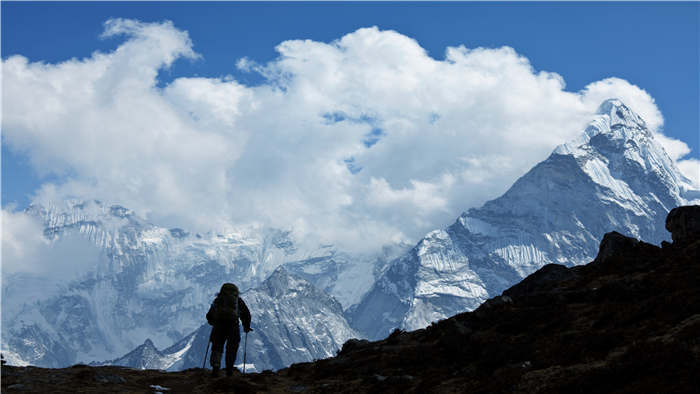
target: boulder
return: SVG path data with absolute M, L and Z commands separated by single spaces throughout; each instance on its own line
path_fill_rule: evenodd
M 683 206 L 672 209 L 667 216 L 665 227 L 671 233 L 674 244 L 678 243 L 683 244 L 691 242 L 700 239 L 700 205 L 694 205 L 690 206 Z
M 338 353 L 338 355 L 346 355 L 354 351 L 366 346 L 371 343 L 367 340 L 353 338 L 346 341 L 343 345 L 341 349 Z
M 491 304 L 502 304 L 512 302 L 520 297 L 532 295 L 536 293 L 547 292 L 562 282 L 576 277 L 576 273 L 563 265 L 557 264 L 547 264 L 520 282 L 509 289 L 503 292 L 504 299 L 496 301 L 489 300 L 485 304 L 491 302 Z
M 628 253 L 634 249 L 639 244 L 639 240 L 626 236 L 614 231 L 605 234 L 600 245 L 598 254 L 593 263 L 596 264 L 604 264 L 612 258 L 612 257 Z

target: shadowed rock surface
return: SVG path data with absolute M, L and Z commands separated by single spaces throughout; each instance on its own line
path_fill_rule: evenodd
M 156 385 L 178 392 L 398 392 L 550 393 L 571 392 L 622 393 L 659 392 L 669 393 L 696 392 L 700 384 L 700 265 L 698 258 L 699 240 L 688 223 L 699 223 L 700 206 L 673 209 L 667 222 L 676 242 L 659 247 L 609 232 L 602 241 L 599 255 L 591 264 L 569 268 L 553 264 L 545 266 L 499 296 L 488 301 L 473 312 L 463 313 L 413 332 L 396 331 L 384 340 L 373 342 L 353 340 L 347 342 L 336 357 L 309 363 L 295 364 L 276 373 L 269 372 L 210 379 L 206 370 L 194 369 L 172 373 L 150 370 L 143 371 L 113 367 L 76 366 L 63 369 L 46 369 L 30 367 L 2 367 L 2 391 L 101 392 L 153 392 Z
M 674 243 L 680 243 L 691 242 L 696 239 L 700 238 L 700 206 L 695 205 L 691 206 L 675 208 L 668 213 L 665 228 L 672 233 L 672 239 Z

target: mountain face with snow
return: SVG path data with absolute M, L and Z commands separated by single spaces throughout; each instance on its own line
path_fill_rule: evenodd
M 393 259 L 401 255 L 411 246 L 401 243 L 393 245 L 385 245 L 381 251 L 374 254 L 364 255 L 348 254 L 327 246 L 320 248 L 316 253 L 317 257 L 307 258 L 300 260 L 287 262 L 283 266 L 290 272 L 308 281 L 318 288 L 335 297 L 346 309 L 358 303 L 363 295 L 369 290 L 374 282 Z
M 140 369 L 151 369 L 168 370 L 175 362 L 178 358 L 177 352 L 171 353 L 167 351 L 162 352 L 158 350 L 149 338 L 144 343 L 129 353 L 118 359 L 103 363 L 95 363 L 92 365 L 112 365 L 125 366 Z
M 601 104 L 597 116 L 578 139 L 557 147 L 551 155 L 524 175 L 503 195 L 463 214 L 448 228 L 431 232 L 404 256 L 394 260 L 359 304 L 349 312 L 352 326 L 371 339 L 379 339 L 395 328 L 414 330 L 457 313 L 471 310 L 546 264 L 557 263 L 571 266 L 589 262 L 595 257 L 600 240 L 605 233 L 613 230 L 636 238 L 658 243 L 669 238 L 663 224 L 667 214 L 674 207 L 692 202 L 700 197 L 653 136 L 642 119 L 620 101 L 612 99 Z
M 3 286 L 3 351 L 15 352 L 25 361 L 34 365 L 58 367 L 72 363 L 107 359 L 123 354 L 150 337 L 157 346 L 169 345 L 200 325 L 212 296 L 224 281 L 238 281 L 242 287 L 249 287 L 280 263 L 283 257 L 295 252 L 284 233 L 255 234 L 251 233 L 215 234 L 189 234 L 179 229 L 166 229 L 149 224 L 127 209 L 117 205 L 109 206 L 98 201 L 68 202 L 65 207 L 31 205 L 26 212 L 43 221 L 45 237 L 59 243 L 67 236 L 81 236 L 89 240 L 104 253 L 93 269 L 78 279 L 51 291 L 30 303 L 23 303 L 28 287 Z M 12 283 L 20 279 L 13 276 L 2 279 L 4 283 Z
M 14 365 L 29 364 L 48 367 L 59 367 L 81 362 L 111 360 L 133 350 L 148 338 L 152 343 L 142 350 L 163 349 L 181 340 L 200 326 L 213 297 L 223 282 L 235 282 L 243 290 L 258 286 L 280 265 L 292 261 L 289 271 L 309 274 L 316 262 L 341 253 L 327 246 L 306 251 L 296 245 L 288 232 L 266 229 L 246 229 L 224 233 L 193 234 L 181 229 L 167 229 L 150 224 L 126 208 L 97 201 L 71 201 L 62 206 L 31 206 L 26 212 L 43 223 L 45 237 L 56 244 L 69 237 L 81 237 L 97 247 L 102 253 L 93 269 L 67 284 L 56 284 L 48 278 L 27 274 L 7 275 L 3 277 L 2 318 L 2 353 Z M 335 266 L 334 272 L 319 271 L 312 277 L 317 284 L 329 283 L 329 277 L 353 277 L 360 270 L 367 290 L 373 281 L 372 273 L 376 258 L 353 259 L 347 256 Z M 307 352 L 310 357 L 336 351 L 335 341 L 342 336 L 323 337 L 324 333 L 318 333 L 318 337 L 306 339 Z M 358 301 L 361 294 L 350 284 L 345 287 L 339 284 L 327 286 L 347 302 Z M 331 315 L 328 325 L 337 324 Z M 154 360 L 162 357 L 151 351 Z M 268 338 L 266 343 L 276 342 Z
M 332 357 L 346 340 L 360 336 L 349 325 L 343 315 L 343 309 L 338 301 L 301 278 L 291 274 L 284 267 L 279 267 L 258 287 L 241 294 L 241 298 L 245 301 L 251 312 L 253 331 L 248 334 L 246 365 L 247 370 L 280 369 L 293 363 Z M 172 346 L 162 351 L 158 351 L 150 340 L 119 359 L 102 363 L 98 365 L 118 365 L 144 369 L 178 370 L 196 367 L 201 367 L 207 347 L 211 327 L 205 324 Z M 243 337 L 240 345 L 236 363 L 238 367 L 242 367 L 245 343 L 245 338 L 243 333 Z
M 334 298 L 299 277 L 289 274 L 284 267 L 280 267 L 258 287 L 247 292 L 242 295 L 255 320 L 254 331 L 249 334 L 248 343 L 248 360 L 254 364 L 257 369 L 278 369 L 296 362 L 331 357 L 340 349 L 346 340 L 360 336 L 349 325 L 344 316 L 341 304 Z M 242 361 L 242 352 L 237 360 Z
M 221 233 L 194 234 L 178 228 L 169 229 L 153 225 L 126 208 L 97 201 L 68 202 L 63 205 L 31 206 L 26 212 L 44 223 L 44 236 L 56 244 L 70 237 L 81 237 L 100 249 L 102 256 L 93 269 L 67 284 L 57 284 L 49 278 L 28 274 L 3 275 L 2 300 L 2 353 L 10 364 L 55 367 L 106 360 L 119 365 L 175 370 L 200 365 L 208 340 L 208 326 L 201 326 L 211 301 L 223 282 L 237 282 L 252 310 L 255 331 L 249 335 L 249 359 L 258 370 L 331 355 L 350 336 L 383 337 L 394 328 L 415 329 L 459 312 L 470 310 L 549 262 L 577 265 L 592 260 L 602 235 L 611 230 L 657 243 L 666 238 L 663 220 L 670 209 L 699 197 L 653 137 L 642 120 L 617 99 L 602 103 L 599 114 L 578 140 L 561 146 L 517 181 L 503 196 L 462 214 L 451 227 L 431 232 L 407 253 L 400 245 L 369 256 L 352 256 L 327 245 L 308 249 L 296 244 L 289 232 L 267 229 L 242 229 Z M 344 312 L 354 330 L 341 318 Z

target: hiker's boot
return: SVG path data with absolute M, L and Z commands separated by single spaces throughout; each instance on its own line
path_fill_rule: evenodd
M 231 377 L 233 375 L 233 371 L 232 368 L 226 368 L 226 375 L 227 377 Z
M 212 372 L 211 376 L 215 378 L 219 376 L 219 367 L 212 367 Z

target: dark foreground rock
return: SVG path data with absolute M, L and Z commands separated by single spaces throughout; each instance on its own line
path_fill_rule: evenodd
M 2 392 L 211 392 L 391 392 L 554 393 L 580 392 L 611 393 L 695 393 L 700 385 L 700 267 L 698 261 L 699 240 L 692 226 L 700 221 L 698 207 L 684 207 L 673 211 L 668 221 L 675 242 L 662 248 L 613 233 L 605 235 L 599 256 L 591 264 L 570 268 L 554 264 L 546 266 L 473 312 L 460 314 L 414 332 L 396 331 L 384 340 L 373 342 L 355 340 L 346 344 L 336 357 L 311 363 L 297 364 L 276 373 L 268 372 L 211 379 L 207 370 L 195 369 L 172 373 L 149 370 L 143 371 L 114 367 L 77 366 L 63 369 L 2 367 Z
M 700 238 L 700 206 L 697 205 L 693 206 L 689 206 L 674 208 L 668 214 L 665 227 L 668 231 L 672 233 L 672 239 L 674 243 L 687 243 Z

